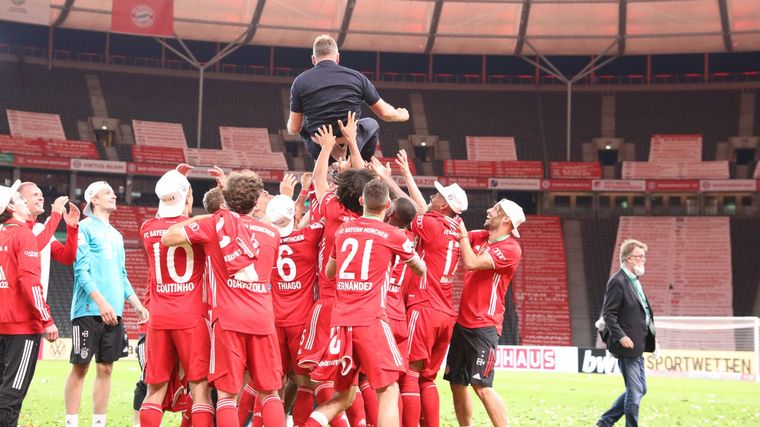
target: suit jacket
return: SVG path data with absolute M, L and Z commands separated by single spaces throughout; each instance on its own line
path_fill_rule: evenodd
M 655 348 L 655 336 L 648 328 L 645 309 L 638 298 L 633 288 L 633 284 L 624 271 L 621 269 L 608 280 L 602 308 L 602 316 L 605 322 L 606 329 L 602 335 L 609 351 L 617 357 L 637 358 L 645 352 L 653 352 Z M 618 341 L 626 335 L 633 341 L 634 349 L 627 349 L 622 347 Z M 645 295 L 645 300 L 652 318 L 654 326 L 654 315 L 651 307 Z

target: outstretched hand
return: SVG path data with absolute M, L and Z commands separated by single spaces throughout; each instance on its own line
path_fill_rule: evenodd
M 297 183 L 297 178 L 292 174 L 288 173 L 285 174 L 281 183 L 279 187 L 279 193 L 288 197 L 292 199 L 295 192 L 295 187 Z
M 411 173 L 406 152 L 403 148 L 397 154 L 395 161 L 396 165 L 398 165 L 403 175 L 407 176 L 412 174 Z
M 314 136 L 315 142 L 322 147 L 322 149 L 332 150 L 336 143 L 336 139 L 334 135 L 332 125 L 324 125 L 319 128 Z
M 80 217 L 80 211 L 78 207 L 73 203 L 68 203 L 69 209 L 67 213 L 63 217 L 63 218 L 68 227 L 76 227 L 79 221 Z
M 345 126 L 342 120 L 338 119 L 338 125 L 340 129 L 342 134 L 347 140 L 356 142 L 357 132 L 357 126 L 356 113 L 352 111 L 349 111 Z
M 208 169 L 207 172 L 210 176 L 214 177 L 219 188 L 223 188 L 226 181 L 226 177 L 223 169 L 215 165 L 212 169 Z
M 189 171 L 193 169 L 193 166 L 183 163 L 181 163 L 177 165 L 175 169 L 180 173 L 185 176 L 187 176 L 189 172 Z
M 383 180 L 387 180 L 391 179 L 392 173 L 391 166 L 390 168 L 390 163 L 386 163 L 384 166 L 377 158 L 373 156 L 368 166 L 374 172 Z
M 300 182 L 302 191 L 309 191 L 310 187 L 311 187 L 312 177 L 312 173 L 310 172 L 306 172 L 301 175 L 301 177 Z
M 52 205 L 52 212 L 56 212 L 62 215 L 65 213 L 65 207 L 69 202 L 69 200 L 68 196 L 61 196 L 57 198 L 56 198 Z

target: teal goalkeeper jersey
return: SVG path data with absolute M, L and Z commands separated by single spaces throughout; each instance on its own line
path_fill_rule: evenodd
M 125 300 L 135 293 L 128 279 L 125 264 L 125 252 L 122 234 L 112 226 L 94 217 L 89 217 L 79 222 L 79 231 L 77 253 L 74 269 L 74 286 L 71 310 L 71 319 L 87 316 L 101 316 L 97 305 L 89 295 L 96 289 L 113 308 L 117 316 L 123 316 L 124 304 Z

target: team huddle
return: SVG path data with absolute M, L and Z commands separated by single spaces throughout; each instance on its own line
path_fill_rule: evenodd
M 446 359 L 444 378 L 450 382 L 459 426 L 472 425 L 472 404 L 467 386 L 472 386 L 495 426 L 507 425 L 506 405 L 492 388 L 496 349 L 504 318 L 504 296 L 521 258 L 518 227 L 526 220 L 521 206 L 504 198 L 487 211 L 483 231 L 468 231 L 459 215 L 468 208 L 467 196 L 460 186 L 435 184 L 436 192 L 426 201 L 416 184 L 403 149 L 396 156 L 408 194 L 392 179 L 390 165 L 371 158 L 377 139 L 377 123 L 351 113 L 332 124 L 306 131 L 316 123 L 309 105 L 323 105 L 306 96 L 305 102 L 291 100 L 290 130 L 304 129 L 304 142 L 316 159 L 314 171 L 301 176 L 301 190 L 294 202 L 297 178 L 286 174 L 277 196 L 268 195 L 259 176 L 250 169 L 225 175 L 219 168 L 208 170 L 219 185 L 205 194 L 202 202 L 208 214 L 192 216 L 193 194 L 186 164 L 164 173 L 154 188 L 160 201 L 156 217 L 144 222 L 140 230 L 149 265 L 147 293 L 141 302 L 127 279 L 122 235 L 108 222 L 116 207 L 116 195 L 108 183 L 98 180 L 85 190 L 85 219 L 79 223 L 79 210 L 64 197 L 54 202 L 52 215 L 44 227 L 34 221 L 43 210 L 41 193 L 35 184 L 25 183 L 27 195 L 18 186 L 0 187 L 0 280 L 0 300 L 15 302 L 0 307 L 0 344 L 5 355 L 0 402 L 4 423 L 15 425 L 33 373 L 41 334 L 52 341 L 59 336 L 42 291 L 51 257 L 74 266 L 75 282 L 72 300 L 72 368 L 65 389 L 66 425 L 76 427 L 83 382 L 92 358 L 98 363 L 93 395 L 93 425 L 105 425 L 112 363 L 124 355 L 126 336 L 122 322 L 125 299 L 138 313 L 138 320 L 146 325 L 145 343 L 138 348 L 146 389 L 134 399 L 140 426 L 160 426 L 164 410 L 184 411 L 183 425 L 204 426 L 285 426 L 288 412 L 296 426 L 439 426 L 440 403 L 435 378 Z M 334 39 L 315 40 L 315 57 L 334 55 L 334 60 L 316 61 L 314 71 L 355 78 L 365 99 L 381 118 L 390 121 L 408 120 L 408 111 L 385 104 L 370 83 L 338 65 Z M 459 312 L 453 308 L 453 278 L 458 265 L 466 271 Z M 63 217 L 69 227 L 65 246 L 50 237 Z M 304 78 L 293 83 L 293 92 L 313 94 L 315 81 Z M 283 392 L 290 383 L 296 394 Z

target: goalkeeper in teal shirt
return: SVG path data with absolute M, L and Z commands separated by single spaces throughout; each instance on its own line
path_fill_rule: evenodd
M 125 299 L 137 311 L 139 323 L 148 321 L 149 314 L 136 295 L 128 279 L 125 266 L 125 252 L 122 234 L 109 224 L 110 214 L 116 210 L 116 194 L 106 181 L 98 181 L 89 185 L 84 196 L 86 203 L 84 214 L 88 217 L 80 222 L 76 262 L 74 268 L 74 286 L 71 309 L 72 329 L 72 348 L 70 359 L 72 366 L 65 388 L 66 427 L 78 427 L 78 415 L 83 383 L 93 357 L 96 362 L 96 377 L 93 388 L 93 425 L 105 426 L 113 362 L 127 355 L 129 344 L 122 320 Z

